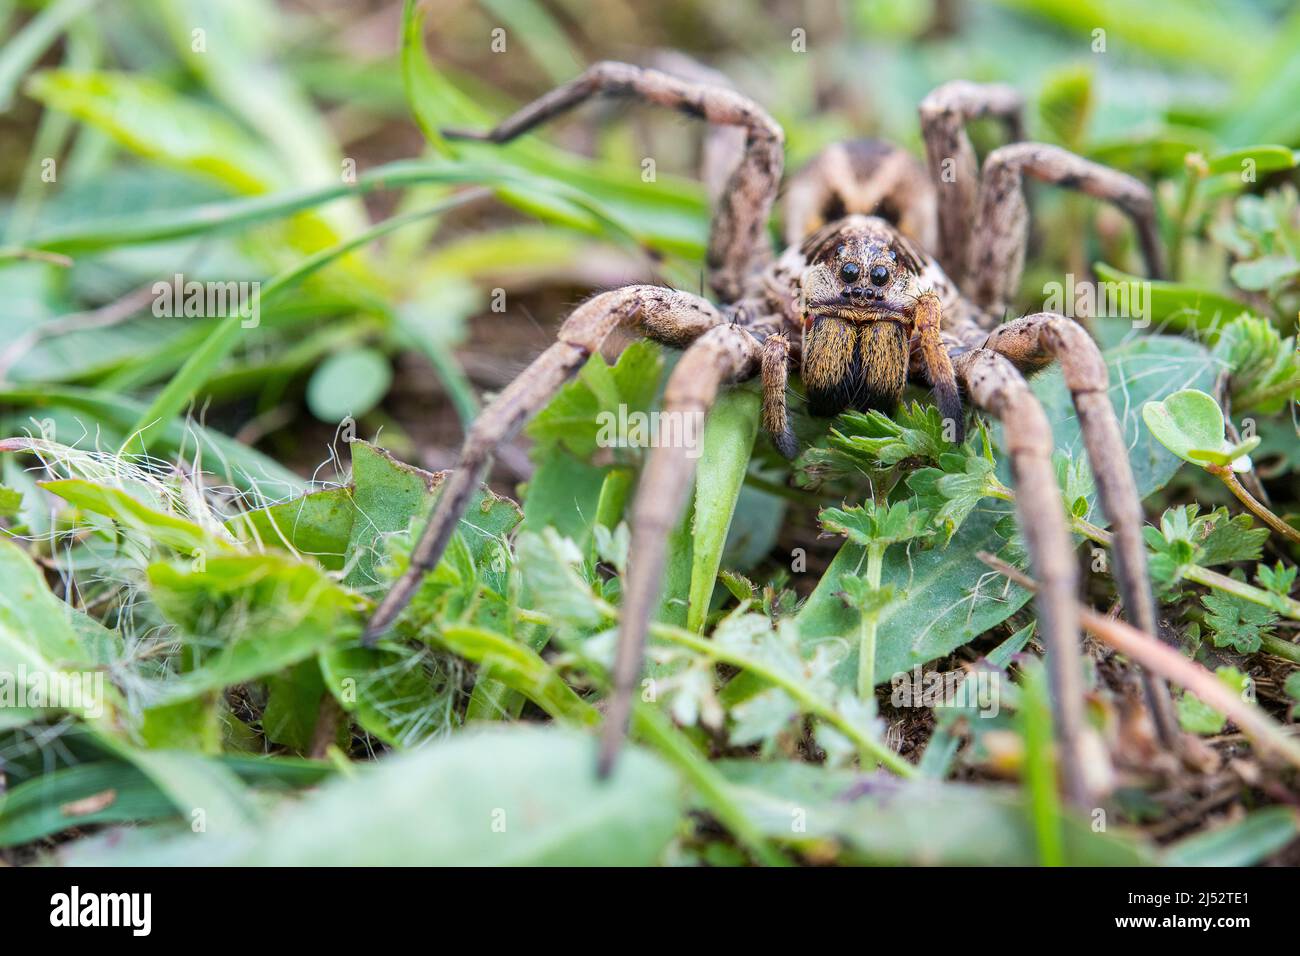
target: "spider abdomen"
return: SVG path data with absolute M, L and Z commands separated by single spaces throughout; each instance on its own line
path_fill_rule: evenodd
M 802 355 L 802 377 L 807 392 L 809 412 L 819 416 L 831 416 L 849 408 L 864 411 L 875 409 L 890 415 L 895 410 L 907 379 L 909 356 L 907 332 L 900 322 L 886 320 L 855 322 L 833 317 L 818 317 L 806 332 Z

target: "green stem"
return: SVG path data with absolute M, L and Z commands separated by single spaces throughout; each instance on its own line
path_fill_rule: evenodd
M 1193 153 L 1186 156 L 1186 175 L 1184 180 L 1180 203 L 1173 225 L 1173 234 L 1170 246 L 1170 278 L 1176 281 L 1181 274 L 1183 253 L 1187 226 L 1199 187 L 1206 170 L 1205 159 L 1199 154 Z
M 1225 592 L 1242 599 L 1268 608 L 1283 616 L 1300 621 L 1300 602 L 1287 596 L 1264 590 L 1201 566 L 1189 563 L 1181 568 L 1181 576 L 1188 581 Z M 1111 533 L 1085 519 L 1071 516 L 1072 531 L 1106 547 L 1110 547 L 1112 540 Z M 1009 489 L 992 491 L 990 496 L 1013 503 L 1014 498 Z
M 1277 533 L 1294 543 L 1300 544 L 1300 531 L 1288 524 L 1252 495 L 1240 482 L 1230 467 L 1210 464 L 1205 467 L 1207 471 L 1220 479 L 1247 509 Z
M 876 654 L 879 609 L 874 609 L 860 614 L 859 631 L 859 660 L 857 688 L 859 698 L 874 703 L 874 673 Z M 883 556 L 887 546 L 873 540 L 867 547 L 867 563 L 866 574 L 867 580 L 873 591 L 879 591 L 883 565 Z
M 789 861 L 769 843 L 762 831 L 734 799 L 732 787 L 710 762 L 701 755 L 684 735 L 657 709 L 648 705 L 638 705 L 633 714 L 633 726 L 637 737 L 654 748 L 671 763 L 675 765 L 696 788 L 708 809 L 760 863 L 767 866 L 782 867 L 789 865 Z
M 783 690 L 798 703 L 804 712 L 824 720 L 847 737 L 862 753 L 896 774 L 908 778 L 916 776 L 916 768 L 884 745 L 844 718 L 833 705 L 823 700 L 801 683 L 766 665 L 730 648 L 723 647 L 682 628 L 664 624 L 652 623 L 649 630 L 656 636 L 694 651 L 704 656 L 748 671 L 766 682 Z M 602 609 L 612 617 L 616 616 L 615 609 L 604 604 Z
M 1261 637 L 1262 650 L 1266 652 L 1300 665 L 1300 645 L 1295 644 L 1274 635 L 1265 635 Z
M 916 768 L 883 744 L 843 717 L 832 704 L 824 700 L 800 682 L 739 651 L 718 645 L 683 628 L 659 623 L 651 623 L 650 632 L 657 637 L 686 648 L 712 660 L 729 664 L 752 673 L 755 677 L 783 690 L 800 705 L 802 711 L 825 721 L 847 737 L 868 760 L 873 760 L 900 776 L 908 778 L 917 776 Z M 550 616 L 540 612 L 520 609 L 516 612 L 521 620 L 553 625 Z M 595 606 L 609 619 L 618 619 L 618 609 L 598 599 Z

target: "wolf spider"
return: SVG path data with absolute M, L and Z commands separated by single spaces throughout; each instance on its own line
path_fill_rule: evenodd
M 1114 528 L 1114 564 L 1125 611 L 1136 627 L 1155 634 L 1155 614 L 1141 535 L 1143 513 L 1118 422 L 1107 395 L 1108 374 L 1098 347 L 1082 327 L 1063 315 L 1042 312 L 1003 322 L 1021 280 L 1029 222 L 1023 183 L 1026 175 L 1109 201 L 1128 214 L 1151 275 L 1163 272 L 1152 194 L 1142 182 L 1054 146 L 1020 141 L 1022 98 L 1009 86 L 950 82 L 929 94 L 919 108 L 929 171 L 900 148 L 872 140 L 830 145 L 789 181 L 783 198 L 785 251 L 774 256 L 767 226 L 782 181 L 784 131 L 760 106 L 726 86 L 616 62 L 602 62 L 515 113 L 488 133 L 448 133 L 502 144 L 598 94 L 632 97 L 744 132 L 718 141 L 731 150 L 729 177 L 709 181 L 715 204 L 707 255 L 707 275 L 718 304 L 690 292 L 642 284 L 599 293 L 576 307 L 552 344 L 481 413 L 468 432 L 459 460 L 412 554 L 410 568 L 374 612 L 364 639 L 375 641 L 404 609 L 424 574 L 436 565 L 499 445 L 508 440 L 575 374 L 617 326 L 685 350 L 665 386 L 664 410 L 705 413 L 725 384 L 762 377 L 762 422 L 778 450 L 792 458 L 796 449 L 786 410 L 787 377 L 797 362 L 812 414 L 832 415 L 846 409 L 893 411 L 907 382 L 928 385 L 959 442 L 965 414 L 962 398 L 1004 423 L 1019 522 L 1039 585 L 1035 603 L 1048 657 L 1067 796 L 1082 806 L 1090 791 L 1083 777 L 1083 692 L 1079 657 L 1078 570 L 1052 461 L 1053 439 L 1045 412 L 1025 382 L 1027 374 L 1058 361 L 1073 399 L 1104 512 Z M 611 698 L 600 753 L 600 769 L 607 772 L 626 731 L 649 623 L 659 596 L 668 536 L 683 511 L 693 482 L 694 460 L 684 447 L 656 447 L 648 455 L 632 509 L 632 540 Z M 1012 140 L 978 163 L 965 124 L 982 116 L 1000 119 Z M 1171 740 L 1167 692 L 1153 678 L 1147 687 L 1158 730 Z

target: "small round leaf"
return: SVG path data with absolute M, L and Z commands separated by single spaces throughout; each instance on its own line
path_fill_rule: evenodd
M 336 424 L 347 416 L 358 417 L 365 414 L 375 407 L 388 391 L 392 378 L 391 366 L 382 354 L 371 348 L 361 348 L 331 355 L 315 369 L 307 386 L 306 400 L 311 412 L 320 420 Z
M 1257 436 L 1234 446 L 1224 438 L 1225 425 L 1222 411 L 1214 398 L 1205 392 L 1193 389 L 1184 389 L 1171 395 L 1163 401 L 1149 402 L 1142 407 L 1143 418 L 1149 429 L 1159 442 L 1180 458 L 1203 467 L 1210 465 L 1231 466 L 1237 471 L 1248 471 L 1251 466 L 1247 455 L 1259 442 Z

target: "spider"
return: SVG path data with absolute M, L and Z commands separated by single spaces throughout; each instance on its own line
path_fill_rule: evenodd
M 966 402 L 1002 421 L 1015 488 L 1018 518 L 1039 586 L 1035 603 L 1048 658 L 1067 797 L 1085 806 L 1090 788 L 1083 776 L 1083 695 L 1079 653 L 1078 572 L 1052 459 L 1053 439 L 1045 412 L 1027 385 L 1026 375 L 1057 361 L 1071 393 L 1103 509 L 1113 528 L 1115 570 L 1124 609 L 1136 627 L 1155 634 L 1155 613 L 1142 540 L 1143 513 L 1119 425 L 1107 395 L 1108 374 L 1098 347 L 1083 328 L 1065 315 L 1042 312 L 1003 322 L 1021 280 L 1029 222 L 1023 183 L 1026 175 L 1112 202 L 1131 219 L 1150 275 L 1163 273 L 1152 194 L 1142 182 L 1051 145 L 1021 141 L 1023 99 L 1012 87 L 955 81 L 937 88 L 920 103 L 920 118 L 928 169 L 902 149 L 873 139 L 829 146 L 789 181 L 783 198 L 784 252 L 773 251 L 767 224 L 782 182 L 784 133 L 764 109 L 725 84 L 616 62 L 602 62 L 516 112 L 488 133 L 449 131 L 447 136 L 505 143 L 600 93 L 635 98 L 744 132 L 709 140 L 730 154 L 707 183 L 714 203 L 706 266 L 716 303 L 687 292 L 643 283 L 597 294 L 575 308 L 551 345 L 480 414 L 468 432 L 456 467 L 411 555 L 410 567 L 375 610 L 363 640 L 373 642 L 393 624 L 427 571 L 436 565 L 499 445 L 515 436 L 619 326 L 684 351 L 664 389 L 664 411 L 706 413 L 725 384 L 761 377 L 763 426 L 780 452 L 790 458 L 798 451 L 785 408 L 788 376 L 798 368 L 813 415 L 832 415 L 848 409 L 893 411 L 907 382 L 930 387 L 955 440 L 961 442 Z M 651 449 L 631 510 L 632 537 L 609 710 L 604 725 L 598 766 L 608 773 L 627 728 L 649 624 L 660 590 L 669 533 L 683 513 L 693 481 L 694 459 L 683 446 Z M 979 164 L 965 125 L 981 116 L 1001 120 L 1010 140 Z M 1158 731 L 1171 739 L 1167 692 L 1153 677 L 1146 688 Z

